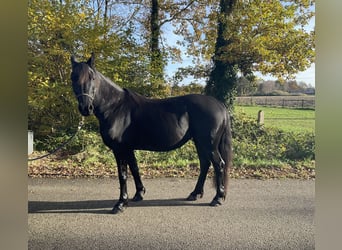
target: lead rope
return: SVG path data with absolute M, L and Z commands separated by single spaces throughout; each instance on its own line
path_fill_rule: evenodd
M 32 161 L 44 158 L 49 156 L 55 153 L 59 150 L 61 149 L 69 143 L 77 134 L 81 129 L 84 124 L 84 117 L 82 117 L 78 125 L 78 129 L 77 130 L 68 140 L 63 143 L 58 147 L 52 151 L 44 155 L 34 158 L 29 158 L 28 161 Z

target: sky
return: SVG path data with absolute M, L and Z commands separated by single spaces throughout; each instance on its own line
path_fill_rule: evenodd
M 303 81 L 304 82 L 313 86 L 315 86 L 315 64 L 312 64 L 310 68 L 307 69 L 307 70 L 296 75 L 296 78 L 297 82 Z

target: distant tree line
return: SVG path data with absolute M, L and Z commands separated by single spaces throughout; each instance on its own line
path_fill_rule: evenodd
M 260 79 L 256 82 L 252 82 L 247 79 L 243 77 L 239 77 L 237 83 L 237 96 L 268 96 L 272 95 L 276 96 L 295 95 L 315 95 L 315 87 L 302 81 L 291 80 L 283 82 L 271 80 L 266 80 Z M 201 94 L 205 93 L 205 86 L 202 84 L 195 81 L 188 84 L 180 85 L 175 83 L 170 87 L 172 96 L 176 96 L 181 95 L 192 93 L 197 93 Z
M 302 81 L 297 82 L 296 80 L 291 80 L 282 82 L 278 81 L 270 80 L 259 80 L 255 82 L 251 82 L 247 79 L 243 77 L 238 79 L 237 86 L 237 96 L 250 96 L 257 95 L 261 96 L 268 95 L 298 95 L 302 94 L 311 95 L 315 95 L 315 88 L 309 84 Z

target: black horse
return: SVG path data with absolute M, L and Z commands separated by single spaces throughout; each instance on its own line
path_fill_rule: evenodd
M 99 121 L 100 131 L 104 144 L 113 151 L 117 163 L 120 186 L 120 198 L 113 208 L 112 213 L 122 212 L 128 202 L 127 185 L 127 164 L 130 169 L 135 182 L 136 192 L 132 201 L 142 201 L 145 190 L 140 177 L 134 150 L 167 151 L 180 147 L 191 139 L 194 141 L 200 162 L 200 173 L 196 186 L 187 198 L 191 202 L 203 196 L 203 188 L 209 167 L 212 162 L 215 173 L 216 195 L 210 204 L 212 206 L 220 205 L 225 198 L 227 190 L 229 169 L 232 164 L 232 144 L 230 124 L 230 118 L 224 105 L 212 97 L 194 94 L 163 99 L 149 99 L 127 89 L 123 89 L 115 84 L 96 70 L 94 66 L 94 53 L 87 62 L 76 62 L 74 56 L 71 57 L 72 69 L 71 77 L 73 90 L 76 96 L 80 113 L 84 116 L 95 115 Z

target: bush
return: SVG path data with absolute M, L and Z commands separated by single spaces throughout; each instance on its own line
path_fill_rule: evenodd
M 313 133 L 304 133 L 286 132 L 276 128 L 266 128 L 263 126 L 258 124 L 257 121 L 250 118 L 245 114 L 239 114 L 234 118 L 233 127 L 233 136 L 234 154 L 236 163 L 257 161 L 258 162 L 272 162 L 275 160 L 279 162 L 304 161 L 309 160 L 315 160 L 315 137 Z

